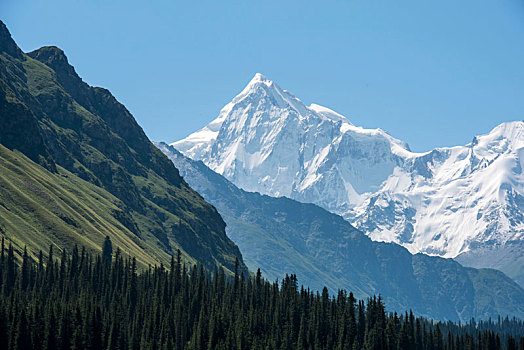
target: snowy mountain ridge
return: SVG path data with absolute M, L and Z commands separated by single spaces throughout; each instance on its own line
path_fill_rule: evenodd
M 306 106 L 297 98 L 260 74 L 256 74 L 245 89 L 221 110 L 218 117 L 203 129 L 172 145 L 190 158 L 202 160 L 212 169 L 223 175 L 245 190 L 255 191 L 274 196 L 286 196 L 306 202 L 316 203 L 336 212 L 347 209 L 362 201 L 358 193 L 376 191 L 403 156 L 410 154 L 406 144 L 393 138 L 382 130 L 369 130 L 354 126 L 346 118 L 327 108 L 316 105 Z M 361 163 L 360 167 L 326 169 L 333 156 L 353 159 Z M 319 203 L 317 189 L 329 190 L 331 181 L 336 181 L 339 185 L 335 191 L 325 195 L 324 199 Z M 344 154 L 346 150 L 354 149 L 352 154 Z M 377 150 L 381 155 L 374 155 L 372 150 Z M 380 174 L 376 172 L 377 166 L 381 168 Z
M 199 131 L 172 145 L 186 156 L 204 163 L 243 189 L 273 196 L 285 196 L 304 202 L 314 203 L 344 217 L 375 240 L 396 242 L 403 245 L 413 253 L 422 252 L 447 257 L 455 257 L 483 248 L 497 249 L 506 245 L 521 244 L 524 240 L 524 122 L 519 121 L 501 124 L 485 135 L 477 136 L 469 145 L 446 148 L 438 148 L 426 153 L 412 153 L 407 144 L 394 138 L 381 129 L 366 129 L 353 125 L 343 116 L 327 108 L 315 104 L 307 106 L 290 93 L 258 73 L 242 91 L 220 111 L 218 118 Z M 468 264 L 478 267 L 497 267 L 516 278 L 524 280 L 524 249 L 512 249 L 521 255 L 522 265 L 500 266 L 501 262 L 491 260 L 483 261 L 482 255 L 468 260 Z
M 347 218 L 355 221 L 358 227 L 365 228 L 373 239 L 399 242 L 413 252 L 421 251 L 448 257 L 454 257 L 484 243 L 501 244 L 522 240 L 524 236 L 524 177 L 522 173 L 524 158 L 524 122 L 513 122 L 499 125 L 488 134 L 476 137 L 469 145 L 449 148 L 439 148 L 421 156 L 410 159 L 384 182 L 379 191 L 369 196 L 361 206 L 345 213 Z

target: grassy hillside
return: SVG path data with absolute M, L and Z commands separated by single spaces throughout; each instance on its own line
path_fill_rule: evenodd
M 70 252 L 75 244 L 96 252 L 100 251 L 105 236 L 109 235 L 113 243 L 125 253 L 135 256 L 141 265 L 154 264 L 160 261 L 167 261 L 168 257 L 165 252 L 140 240 L 115 218 L 121 210 L 122 202 L 106 191 L 83 180 L 62 168 L 55 173 L 51 172 L 35 163 L 20 152 L 9 150 L 0 144 L 0 233 L 13 243 L 16 251 L 21 252 L 26 245 L 29 252 L 37 253 L 40 249 L 46 253 L 50 245 L 60 248 L 67 248 Z
M 68 191 L 76 195 L 80 215 L 88 208 L 98 213 L 109 226 L 91 227 L 74 215 L 52 224 L 47 222 L 51 208 L 39 207 L 39 195 L 46 192 L 37 187 L 32 193 L 26 190 L 24 182 L 13 183 L 9 190 L 26 194 L 11 200 L 11 207 L 0 224 L 6 227 L 4 234 L 9 238 L 16 238 L 19 244 L 40 245 L 35 243 L 49 241 L 52 234 L 55 245 L 66 246 L 72 241 L 83 243 L 82 229 L 86 230 L 85 236 L 93 235 L 89 245 L 99 241 L 99 231 L 109 230 L 127 246 L 134 242 L 148 252 L 141 252 L 144 262 L 168 262 L 168 256 L 181 249 L 187 259 L 200 262 L 210 269 L 220 265 L 231 271 L 237 258 L 241 261 L 241 269 L 247 270 L 237 247 L 225 234 L 225 224 L 217 211 L 183 181 L 175 167 L 149 140 L 127 109 L 114 98 L 108 90 L 89 86 L 76 73 L 62 50 L 48 46 L 25 55 L 13 42 L 4 24 L 0 22 L 0 144 L 11 150 L 18 150 L 42 168 L 55 175 L 46 174 L 55 179 L 63 180 L 61 174 L 68 174 Z M 32 219 L 16 219 L 16 206 L 27 202 L 34 206 Z M 55 195 L 58 196 L 61 185 L 55 183 Z M 86 188 L 91 189 L 88 193 L 82 194 Z M 18 231 L 26 232 L 19 236 Z M 99 193 L 96 197 L 90 193 Z

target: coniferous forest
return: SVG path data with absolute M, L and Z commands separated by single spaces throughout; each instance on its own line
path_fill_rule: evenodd
M 521 320 L 502 318 L 495 321 L 479 322 L 472 321 L 465 325 L 451 323 L 435 322 L 406 313 L 402 315 L 388 313 L 380 297 L 359 301 L 351 294 L 340 290 L 336 296 L 330 296 L 326 288 L 321 292 L 313 292 L 298 286 L 296 275 L 287 276 L 280 282 L 270 283 L 262 278 L 259 270 L 255 276 L 246 276 L 242 273 L 229 276 L 219 269 L 209 274 L 202 266 L 185 267 L 179 255 L 172 259 L 170 267 L 158 266 L 138 272 L 135 259 L 124 258 L 118 249 L 113 253 L 110 241 L 105 241 L 102 255 L 94 256 L 75 248 L 72 252 L 56 254 L 51 247 L 47 259 L 40 253 L 36 262 L 25 251 L 19 264 L 12 246 L 5 248 L 3 241 L 0 259 L 0 349 L 407 349 L 444 350 L 524 349 L 524 324 Z

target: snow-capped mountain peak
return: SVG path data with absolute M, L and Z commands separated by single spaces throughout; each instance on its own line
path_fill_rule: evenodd
M 211 168 L 234 182 L 241 188 L 275 196 L 288 196 L 306 202 L 313 202 L 333 210 L 342 208 L 346 210 L 362 202 L 364 193 L 376 191 L 402 158 L 412 154 L 406 144 L 392 137 L 380 129 L 366 129 L 355 126 L 343 116 L 328 108 L 315 104 L 307 106 L 292 94 L 264 76 L 257 73 L 242 91 L 220 111 L 219 116 L 203 129 L 172 145 L 184 154 L 194 159 L 202 160 Z M 322 199 L 318 201 L 319 193 L 323 193 Z
M 498 125 L 488 134 L 477 136 L 467 145 L 439 149 L 408 159 L 391 174 L 378 191 L 372 194 L 358 207 L 345 213 L 346 218 L 368 233 L 374 240 L 394 241 L 403 245 L 413 252 L 422 252 L 448 257 L 456 257 L 460 255 L 476 256 L 467 260 L 468 264 L 479 267 L 512 268 L 504 271 L 524 281 L 521 275 L 524 267 L 518 267 L 518 259 L 524 260 L 522 248 L 510 248 L 520 253 L 511 258 L 511 263 L 502 263 L 502 253 L 493 253 L 510 245 L 522 247 L 524 239 L 524 175 L 522 171 L 524 164 L 524 122 L 518 121 Z M 487 251 L 495 257 L 487 259 L 484 255 Z
M 478 252 L 481 247 L 505 247 L 509 244 L 523 244 L 512 250 L 519 252 L 522 260 L 522 283 L 524 281 L 524 193 L 524 121 L 502 123 L 487 134 L 475 137 L 468 145 L 434 149 L 425 153 L 412 153 L 406 143 L 396 139 L 381 129 L 367 129 L 353 125 L 347 118 L 328 108 L 315 104 L 307 106 L 300 100 L 261 74 L 256 74 L 243 90 L 221 110 L 217 118 L 205 127 L 172 145 L 188 157 L 199 160 L 243 189 L 273 196 L 287 196 L 300 201 L 314 203 L 343 216 L 375 240 L 392 241 L 402 244 L 412 252 L 422 252 L 450 257 Z M 493 260 L 481 257 L 468 258 L 469 265 L 499 267 L 495 261 L 500 253 L 493 253 Z
M 281 108 L 290 108 L 296 111 L 298 114 L 303 115 L 307 114 L 307 107 L 298 99 L 289 92 L 289 91 L 281 89 L 280 86 L 260 73 L 256 73 L 255 75 L 242 91 L 242 92 L 235 97 L 229 105 L 235 105 L 241 103 L 245 100 L 248 100 L 245 102 L 251 102 L 262 99 L 267 99 L 267 102 L 271 103 L 273 106 Z
M 490 149 L 494 147 L 504 147 L 502 148 L 494 149 L 494 151 L 505 151 L 507 147 L 514 151 L 524 147 L 524 121 L 515 121 L 503 123 L 497 126 L 488 134 L 476 137 L 471 144 L 477 148 L 481 148 Z

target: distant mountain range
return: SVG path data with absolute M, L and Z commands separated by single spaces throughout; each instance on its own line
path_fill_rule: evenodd
M 115 247 L 137 258 L 139 265 L 143 267 L 149 264 L 169 264 L 171 256 L 181 249 L 184 261 L 194 263 L 199 262 L 212 271 L 219 266 L 233 272 L 236 258 L 240 263 L 240 270 L 247 271 L 238 248 L 226 235 L 224 222 L 215 209 L 210 205 L 181 178 L 177 169 L 149 140 L 127 109 L 114 98 L 108 90 L 87 85 L 76 73 L 62 50 L 55 47 L 45 47 L 26 54 L 19 49 L 4 24 L 0 20 L 0 235 L 13 245 L 19 256 L 26 245 L 30 254 L 38 254 L 39 250 L 48 251 L 50 245 L 72 251 L 74 244 L 99 253 L 105 237 L 109 235 Z
M 249 273 L 238 246 L 226 235 L 226 224 L 217 210 L 188 184 L 170 160 L 152 144 L 126 108 L 105 89 L 89 86 L 77 74 L 62 50 L 55 47 L 44 47 L 29 53 L 22 53 L 0 20 L 0 236 L 14 246 L 16 256 L 20 257 L 26 247 L 33 256 L 40 250 L 47 251 L 50 245 L 59 250 L 72 250 L 75 245 L 98 253 L 107 234 L 123 254 L 136 257 L 140 268 L 159 263 L 167 264 L 179 248 L 185 263 L 202 263 L 208 272 L 223 267 L 231 274 L 237 264 L 246 277 Z M 455 261 L 420 254 L 412 255 L 405 249 L 395 244 L 372 241 L 342 218 L 314 205 L 242 191 L 201 163 L 196 163 L 163 145 L 171 158 L 179 160 L 184 177 L 220 210 L 228 224 L 229 233 L 245 251 L 251 268 L 261 267 L 266 275 L 275 278 L 285 273 L 297 273 L 304 283 L 318 289 L 325 284 L 332 290 L 340 287 L 352 289 L 360 296 L 382 293 L 392 309 L 412 308 L 421 314 L 441 319 L 465 320 L 473 316 L 479 318 L 508 314 L 524 318 L 524 290 L 502 273 L 496 270 L 465 268 Z M 342 123 L 341 116 L 317 106 L 310 109 L 326 120 Z M 265 79 L 258 75 L 256 80 L 264 84 Z M 398 142 L 398 153 L 405 146 Z
M 327 108 L 315 104 L 307 106 L 290 93 L 258 73 L 237 96 L 221 110 L 218 117 L 205 127 L 172 145 L 186 156 L 199 160 L 243 189 L 273 196 L 285 196 L 307 203 L 313 203 L 342 216 L 375 240 L 401 244 L 413 253 L 421 252 L 455 259 L 469 266 L 498 268 L 524 285 L 524 163 L 524 122 L 518 121 L 499 125 L 486 135 L 474 137 L 472 142 L 465 146 L 437 149 L 424 153 L 412 153 L 407 144 L 394 138 L 381 129 L 371 130 L 355 126 L 343 116 Z
M 239 247 L 250 270 L 260 268 L 264 276 L 270 280 L 281 279 L 288 273 L 296 273 L 301 284 L 320 291 L 326 285 L 332 293 L 342 289 L 352 290 L 359 299 L 380 293 L 389 309 L 401 312 L 411 308 L 418 314 L 437 319 L 459 320 L 464 321 L 471 318 L 484 319 L 501 314 L 524 316 L 524 292 L 515 282 L 497 270 L 465 268 L 453 260 L 419 254 L 413 255 L 406 249 L 394 243 L 375 242 L 354 227 L 341 217 L 312 204 L 304 204 L 288 198 L 276 198 L 242 190 L 220 175 L 210 169 L 200 161 L 194 161 L 184 156 L 173 147 L 163 143 L 156 143 L 158 147 L 171 159 L 186 181 L 216 207 L 227 223 L 226 229 L 229 236 Z

